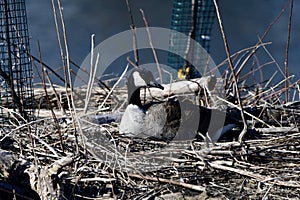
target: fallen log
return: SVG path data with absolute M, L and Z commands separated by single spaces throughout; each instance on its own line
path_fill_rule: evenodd
M 150 88 L 150 89 L 152 96 L 157 97 L 164 97 L 172 95 L 187 94 L 194 94 L 195 92 L 199 92 L 199 90 L 203 89 L 209 91 L 211 91 L 215 89 L 217 81 L 217 78 L 214 76 L 208 76 L 204 77 L 198 78 L 197 79 L 178 81 L 173 83 L 167 84 L 163 84 L 164 90 L 163 90 L 156 88 Z
M 299 129 L 296 127 L 273 127 L 269 128 L 255 128 L 256 131 L 263 133 L 287 133 L 285 132 L 294 133 L 299 132 Z

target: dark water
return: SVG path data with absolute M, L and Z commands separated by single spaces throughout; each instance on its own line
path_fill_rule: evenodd
M 66 25 L 70 56 L 73 61 L 80 64 L 90 51 L 90 35 L 94 33 L 96 36 L 96 43 L 99 43 L 111 36 L 129 29 L 129 18 L 125 1 L 109 0 L 61 0 Z M 280 12 L 288 1 L 286 0 L 253 0 L 249 1 L 229 0 L 219 0 L 222 18 L 231 53 L 238 51 L 247 47 L 255 45 L 268 26 Z M 27 2 L 27 10 L 31 40 L 31 50 L 34 55 L 37 55 L 37 40 L 41 45 L 41 52 L 44 61 L 55 69 L 61 67 L 61 61 L 53 17 L 52 5 L 50 0 L 32 0 Z M 132 0 L 131 3 L 136 25 L 138 27 L 144 26 L 139 9 L 143 7 L 149 22 L 150 26 L 162 27 L 169 28 L 170 24 L 172 4 L 172 0 Z M 286 45 L 289 10 L 288 8 L 279 20 L 270 31 L 264 42 L 272 42 L 272 44 L 267 46 L 268 49 L 283 70 L 284 69 L 285 47 Z M 294 8 L 290 52 L 289 56 L 290 72 L 295 75 L 298 80 L 300 73 L 298 69 L 300 47 L 299 43 L 300 39 L 300 2 L 295 0 Z M 212 57 L 217 64 L 226 58 L 224 48 L 217 21 L 215 21 L 210 50 Z M 270 61 L 265 52 L 261 49 L 258 55 L 260 64 Z M 268 65 L 264 74 L 265 78 L 269 78 L 276 69 L 275 65 Z M 278 75 L 279 80 L 283 77 Z

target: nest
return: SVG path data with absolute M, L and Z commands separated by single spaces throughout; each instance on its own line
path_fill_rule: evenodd
M 291 115 L 295 124 L 299 118 L 299 111 L 295 103 L 284 106 L 266 106 L 260 117 L 266 124 L 251 123 L 251 127 L 242 143 L 237 142 L 234 137 L 229 139 L 225 137 L 217 143 L 211 143 L 197 138 L 191 141 L 166 142 L 153 139 L 128 138 L 118 133 L 118 123 L 114 122 L 100 125 L 95 123 L 85 116 L 77 116 L 65 115 L 55 118 L 42 118 L 26 124 L 15 125 L 10 131 L 1 134 L 1 178 L 2 182 L 0 194 L 8 198 L 15 197 L 38 199 L 151 199 L 230 199 L 234 198 L 245 199 L 284 199 L 297 198 L 300 194 L 299 166 L 300 162 L 300 134 L 298 129 L 291 125 Z M 120 100 L 125 101 L 123 89 L 115 93 L 119 96 L 117 103 L 113 97 L 106 103 L 112 110 L 104 112 L 114 112 L 114 105 L 121 105 Z M 106 95 L 99 95 L 100 101 Z M 272 129 L 264 124 L 273 125 Z

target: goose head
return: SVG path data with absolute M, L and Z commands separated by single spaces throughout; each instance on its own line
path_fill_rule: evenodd
M 154 77 L 151 71 L 145 69 L 139 68 L 137 68 L 133 70 L 128 79 L 127 85 L 128 95 L 129 104 L 133 104 L 138 106 L 142 106 L 140 98 L 140 89 L 142 88 L 146 88 L 153 87 L 158 88 L 163 90 L 165 88 L 157 82 Z

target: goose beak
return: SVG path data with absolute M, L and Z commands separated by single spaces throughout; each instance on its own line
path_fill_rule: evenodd
M 151 81 L 148 85 L 149 87 L 153 87 L 158 88 L 162 90 L 164 90 L 164 87 L 155 81 Z

